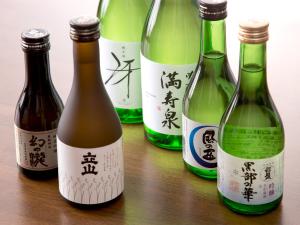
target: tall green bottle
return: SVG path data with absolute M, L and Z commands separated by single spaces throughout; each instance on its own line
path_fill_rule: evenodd
M 145 133 L 146 138 L 152 143 L 160 147 L 175 150 L 182 150 L 182 129 L 181 125 L 182 101 L 187 86 L 196 67 L 200 52 L 200 23 L 197 10 L 194 4 L 193 0 L 154 0 L 150 14 L 146 23 L 142 40 L 141 59 L 142 81 L 143 114 Z
M 283 165 L 284 131 L 280 117 L 273 102 L 268 89 L 266 74 L 266 43 L 268 39 L 268 23 L 261 21 L 248 21 L 240 24 L 239 38 L 241 42 L 240 53 L 240 68 L 238 86 L 230 105 L 223 117 L 220 125 L 219 136 L 218 159 L 218 189 L 222 202 L 232 210 L 244 214 L 262 214 L 267 212 L 278 206 L 281 201 L 283 192 Z
M 142 123 L 142 107 L 141 80 L 140 73 L 141 71 L 140 60 L 141 38 L 144 24 L 150 4 L 150 0 L 103 0 L 99 2 L 98 15 L 100 20 L 101 34 L 99 43 L 100 47 L 100 64 L 102 77 L 107 91 L 119 116 L 122 123 Z
M 201 26 L 201 57 L 195 74 L 184 98 L 183 109 L 183 141 L 184 145 L 183 150 L 183 159 L 188 169 L 192 172 L 201 177 L 209 179 L 217 179 L 217 142 L 218 126 L 223 115 L 229 103 L 234 91 L 235 85 L 234 79 L 228 61 L 226 53 L 226 36 L 225 19 L 227 15 L 226 7 L 228 2 L 222 0 L 218 3 L 202 0 L 200 3 L 200 15 L 202 19 Z

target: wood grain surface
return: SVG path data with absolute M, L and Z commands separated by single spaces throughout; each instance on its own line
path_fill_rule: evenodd
M 2 0 L 0 7 L 1 20 L 0 51 L 0 156 L 0 225 L 7 225 L 100 225 L 215 225 L 300 225 L 300 172 L 299 159 L 300 149 L 299 132 L 300 122 L 299 53 L 300 16 L 296 14 L 291 15 L 287 12 L 279 13 L 281 17 L 271 22 L 271 40 L 269 44 L 269 70 L 268 77 L 269 85 L 272 95 L 284 122 L 286 133 L 285 173 L 284 198 L 279 208 L 264 216 L 244 216 L 233 213 L 219 202 L 216 189 L 216 182 L 203 180 L 188 172 L 184 167 L 181 152 L 173 152 L 157 148 L 148 143 L 144 138 L 142 125 L 124 125 L 125 175 L 125 192 L 121 198 L 107 207 L 94 210 L 80 210 L 72 207 L 61 198 L 58 192 L 57 179 L 46 181 L 36 181 L 30 180 L 19 174 L 16 166 L 13 124 L 14 110 L 18 97 L 24 82 L 24 71 L 23 54 L 20 47 L 20 34 L 22 30 L 31 27 L 42 27 L 50 30 L 52 47 L 50 58 L 52 77 L 59 93 L 65 102 L 72 82 L 73 71 L 71 42 L 68 36 L 69 29 L 68 22 L 73 16 L 84 14 L 95 14 L 98 4 L 96 0 L 85 1 L 81 0 L 48 1 L 28 0 Z M 239 0 L 232 0 L 229 6 L 233 13 L 228 19 L 228 50 L 233 69 L 236 73 L 238 58 L 238 42 L 236 35 L 237 16 L 233 9 L 239 10 L 233 5 Z M 274 16 L 281 7 L 277 6 L 270 10 L 270 17 Z M 292 4 L 297 1 L 287 0 Z

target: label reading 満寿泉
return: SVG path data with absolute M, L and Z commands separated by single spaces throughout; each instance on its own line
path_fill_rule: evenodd
M 101 37 L 99 42 L 100 44 L 100 65 L 102 78 L 105 85 L 107 91 L 112 101 L 115 108 L 133 109 L 137 109 L 142 108 L 141 85 L 141 78 L 140 55 L 141 42 L 122 42 L 112 41 Z
M 16 153 L 17 164 L 21 167 L 30 170 L 38 171 L 42 171 L 49 170 L 57 168 L 57 157 L 56 134 L 56 129 L 45 131 L 38 131 L 40 132 L 32 131 L 28 131 L 21 129 L 15 125 L 15 129 Z
M 248 205 L 258 205 L 270 203 L 281 197 L 283 192 L 283 151 L 273 157 L 262 159 L 244 159 L 233 156 L 227 153 L 218 145 L 218 190 L 223 196 L 235 202 Z
M 212 125 L 204 125 L 189 119 L 183 113 L 182 117 L 183 129 L 183 141 L 184 145 L 183 150 L 183 158 L 185 162 L 192 166 L 202 169 L 212 170 L 216 170 L 217 164 L 217 154 L 218 126 Z
M 188 84 L 196 67 L 196 64 L 180 65 L 175 65 L 159 64 L 148 59 L 141 54 L 142 77 L 143 118 L 145 126 L 156 132 L 169 135 L 182 135 L 182 101 Z
M 109 145 L 97 148 L 78 148 L 66 145 L 57 138 L 58 151 L 59 183 L 59 190 L 62 196 L 70 201 L 81 204 L 98 204 L 110 201 L 118 196 L 123 192 L 124 186 L 124 174 L 122 142 L 122 138 Z

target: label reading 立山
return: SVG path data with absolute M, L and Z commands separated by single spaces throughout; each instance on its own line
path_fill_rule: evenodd
M 283 192 L 283 151 L 273 157 L 262 159 L 246 159 L 233 156 L 227 153 L 218 145 L 218 190 L 223 196 L 235 202 L 248 205 L 257 205 L 266 204 L 276 200 L 276 199 L 280 198 Z
M 38 171 L 42 171 L 49 170 L 57 168 L 57 157 L 56 134 L 56 129 L 45 131 L 38 131 L 40 132 L 32 131 L 28 131 L 21 129 L 15 125 L 15 134 L 16 150 L 16 154 L 17 164 L 21 167 L 30 170 Z
M 78 148 L 66 145 L 57 138 L 58 150 L 59 182 L 59 190 L 62 196 L 70 201 L 81 204 L 97 204 L 109 201 L 120 195 L 124 189 L 124 174 L 122 142 L 122 138 L 109 145 L 97 148 Z
M 107 91 L 113 103 L 115 108 L 133 109 L 137 109 L 142 108 L 141 85 L 140 49 L 141 47 L 141 42 L 122 42 L 112 41 L 101 37 L 99 42 L 100 44 L 100 65 L 102 78 L 105 85 Z
M 217 164 L 217 150 L 218 144 L 217 146 L 218 134 L 218 126 L 212 125 L 204 125 L 197 122 L 189 119 L 183 113 L 182 117 L 183 127 L 183 141 L 184 145 L 183 150 L 183 157 L 184 161 L 190 165 L 201 169 L 216 170 Z
M 169 65 L 156 63 L 148 59 L 141 54 L 142 76 L 143 117 L 145 125 L 153 131 L 169 135 L 182 135 L 182 103 L 185 91 L 192 75 L 196 67 L 196 64 L 180 65 Z

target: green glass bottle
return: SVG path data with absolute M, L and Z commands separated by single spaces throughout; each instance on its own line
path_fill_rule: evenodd
M 219 129 L 218 166 L 218 189 L 220 197 L 224 204 L 232 210 L 244 214 L 262 214 L 267 212 L 278 206 L 281 201 L 283 192 L 283 165 L 284 129 L 279 115 L 270 95 L 267 84 L 266 71 L 266 43 L 268 39 L 268 22 L 252 20 L 240 24 L 239 38 L 241 42 L 240 53 L 240 68 L 238 85 L 229 107 L 223 117 Z
M 188 169 L 192 172 L 201 177 L 209 179 L 217 179 L 217 142 L 218 126 L 234 92 L 235 86 L 235 82 L 228 61 L 226 53 L 226 36 L 225 19 L 227 15 L 226 7 L 228 1 L 214 2 L 202 0 L 200 3 L 200 16 L 202 20 L 201 25 L 201 57 L 195 74 L 187 90 L 183 104 L 183 116 L 182 120 L 183 124 L 183 159 Z
M 142 123 L 142 106 L 140 64 L 140 59 L 141 39 L 143 28 L 149 8 L 150 0 L 103 0 L 99 2 L 98 15 L 100 20 L 101 34 L 99 43 L 100 47 L 100 62 L 101 72 L 106 89 L 112 101 L 122 123 Z
M 193 0 L 155 0 L 146 23 L 142 39 L 141 60 L 142 84 L 143 116 L 145 127 L 145 135 L 148 140 L 155 145 L 164 148 L 174 150 L 182 150 L 182 129 L 181 125 L 182 101 L 186 88 L 193 73 L 196 67 L 200 52 L 200 23 L 197 10 L 194 4 Z

